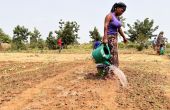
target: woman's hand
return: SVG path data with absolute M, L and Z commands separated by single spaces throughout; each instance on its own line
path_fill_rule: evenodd
M 124 43 L 127 43 L 128 42 L 127 38 L 124 37 L 123 40 Z
M 108 39 L 107 36 L 104 36 L 102 41 L 104 42 L 102 43 L 106 43 L 104 44 L 108 43 Z

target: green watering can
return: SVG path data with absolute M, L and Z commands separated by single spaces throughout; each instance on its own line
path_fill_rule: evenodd
M 92 51 L 92 56 L 97 66 L 97 69 L 100 76 L 103 76 L 107 74 L 108 70 L 108 66 L 112 65 L 111 64 L 109 60 L 111 57 L 110 48 L 109 50 L 108 44 L 101 44 L 101 45 Z
M 92 51 L 92 56 L 94 59 L 96 64 L 97 62 L 97 64 L 100 63 L 107 65 L 110 65 L 109 58 L 110 60 L 111 56 L 110 50 L 108 46 L 108 44 L 101 44 L 100 46 Z

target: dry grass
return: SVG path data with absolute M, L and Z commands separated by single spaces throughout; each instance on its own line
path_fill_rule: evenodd
M 0 53 L 0 61 L 12 61 L 27 62 L 61 62 L 65 61 L 66 62 L 70 61 L 85 60 L 90 58 L 91 56 L 88 54 L 46 54 L 30 53 Z

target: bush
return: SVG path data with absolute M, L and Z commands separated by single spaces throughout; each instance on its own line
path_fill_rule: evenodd
M 42 50 L 43 49 L 45 48 L 45 41 L 42 39 L 38 39 L 37 46 L 38 48 Z
M 165 51 L 166 54 L 170 54 L 170 48 L 167 48 Z
M 128 48 L 136 48 L 136 45 L 132 44 L 128 44 L 127 47 Z
M 121 48 L 125 48 L 125 44 L 123 42 L 119 42 L 121 43 L 118 43 L 118 47 Z
M 128 48 L 137 48 L 137 44 L 132 42 L 128 42 L 127 46 L 125 47 Z
M 170 43 L 169 43 L 165 46 L 168 48 L 170 48 Z
M 138 47 L 137 45 L 137 50 L 140 51 L 141 51 L 145 48 L 144 47 L 143 45 L 139 45 Z
M 143 46 L 147 49 L 149 48 L 149 45 L 147 45 Z
M 26 50 L 27 48 L 27 46 L 23 43 L 17 42 L 19 43 L 15 42 L 11 42 L 13 43 L 11 44 L 12 50 Z

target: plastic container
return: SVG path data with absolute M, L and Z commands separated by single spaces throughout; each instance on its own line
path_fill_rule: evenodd
M 94 59 L 96 64 L 100 64 L 101 62 L 101 64 L 110 65 L 109 59 L 111 58 L 110 50 L 108 46 L 108 44 L 103 44 L 101 45 L 97 48 L 92 51 L 92 56 Z

